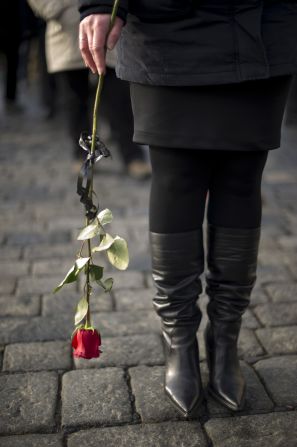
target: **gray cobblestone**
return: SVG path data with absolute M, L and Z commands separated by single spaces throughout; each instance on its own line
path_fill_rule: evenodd
M 16 281 L 14 278 L 10 278 L 8 279 L 1 279 L 0 284 L 0 294 L 10 294 L 14 292 L 16 285 Z
M 289 283 L 285 282 L 287 283 L 276 283 L 267 285 L 265 288 L 272 301 L 277 303 L 278 302 L 293 302 L 297 301 L 297 284 L 295 283 Z
M 102 336 L 110 336 L 127 335 L 148 333 L 155 332 L 160 332 L 160 320 L 154 311 L 128 311 L 126 312 L 102 312 L 93 314 L 93 318 L 94 324 L 98 327 L 102 334 Z
M 297 412 L 285 412 L 283 413 L 275 413 L 259 415 L 237 417 L 225 419 L 213 419 L 207 422 L 205 426 L 207 433 L 211 439 L 214 447 L 250 447 L 251 445 L 254 447 L 295 447 L 297 434 Z
M 161 366 L 155 366 L 151 367 L 145 366 L 139 366 L 128 369 L 131 377 L 131 381 L 132 391 L 135 396 L 135 401 L 136 411 L 141 415 L 141 420 L 145 423 L 171 420 L 184 419 L 174 407 L 165 393 L 163 387 L 165 367 Z
M 0 277 L 17 277 L 27 275 L 29 272 L 29 263 L 24 261 L 4 261 L 6 262 L 1 261 L 0 264 Z
M 1 246 L 1 256 L 3 260 L 9 260 L 7 261 L 14 260 L 18 260 L 20 259 L 22 250 L 21 247 L 15 247 Z
M 21 278 L 18 282 L 16 294 L 19 296 L 34 294 L 41 294 L 52 293 L 54 288 L 61 282 L 67 272 L 57 276 L 31 277 Z M 65 289 L 68 288 L 75 290 L 76 284 L 70 284 L 65 286 Z M 71 264 L 69 268 L 70 270 Z
M 70 369 L 72 366 L 72 361 L 70 337 L 66 342 L 62 341 L 27 343 L 13 344 L 7 345 L 4 352 L 3 367 L 3 371 L 35 371 L 65 369 Z
M 69 314 L 70 315 L 57 315 L 54 320 L 51 316 L 45 317 L 17 318 L 8 317 L 0 319 L 0 344 L 19 342 L 48 341 L 61 340 L 65 340 L 69 338 L 74 328 L 73 316 Z
M 40 312 L 40 296 L 27 296 L 17 297 L 4 295 L 0 297 L 0 317 L 11 316 L 19 317 L 20 316 L 37 316 Z
M 61 434 L 49 434 L 45 435 L 39 434 L 26 434 L 28 435 L 10 436 L 6 436 L 0 437 L 0 447 L 63 447 L 62 436 Z
M 280 265 L 266 265 L 264 266 L 259 266 L 257 270 L 257 279 L 258 283 L 264 283 L 276 281 L 281 281 L 290 280 L 292 279 L 289 271 L 286 266 Z
M 124 378 L 123 370 L 116 368 L 107 368 L 100 370 L 83 370 L 71 371 L 63 375 L 62 386 L 62 425 L 65 427 L 71 427 L 78 428 L 85 425 L 116 425 L 120 423 L 130 422 L 132 419 L 132 414 L 127 385 Z
M 256 333 L 261 343 L 269 354 L 286 354 L 297 353 L 297 326 L 292 326 L 288 327 L 283 327 L 269 328 L 257 329 Z
M 274 304 L 270 303 L 261 305 L 255 307 L 254 311 L 256 315 L 263 325 L 268 327 L 273 326 L 279 326 L 292 325 L 297 324 L 297 308 L 296 303 L 282 303 Z
M 82 295 L 75 291 L 71 295 L 71 292 L 66 290 L 64 291 L 61 290 L 55 294 L 49 294 L 42 297 L 42 315 L 46 316 L 49 315 L 54 315 L 63 313 L 66 314 L 74 315 L 76 306 Z M 112 299 L 110 294 L 102 294 L 97 296 L 95 292 L 90 299 L 90 306 L 91 312 L 108 311 L 112 311 Z
M 78 243 L 74 245 L 73 243 L 69 244 L 46 244 L 34 246 L 28 246 L 24 248 L 24 258 L 36 261 L 38 259 L 66 258 L 70 259 L 70 267 L 72 261 L 75 257 L 76 250 L 80 247 Z
M 146 309 L 153 310 L 153 304 L 152 300 L 155 294 L 155 290 L 151 288 L 149 289 L 140 288 L 138 289 L 120 289 L 114 292 L 115 299 L 116 303 L 116 310 L 128 310 L 132 309 L 137 310 Z
M 55 424 L 54 419 L 54 415 L 56 406 L 58 382 L 56 373 L 52 372 L 40 372 L 38 373 L 32 373 L 5 375 L 0 375 L 0 399 L 2 403 L 0 407 L 0 434 L 26 433 L 42 430 L 52 430 Z
M 128 366 L 145 364 L 146 365 L 156 365 L 164 363 L 164 356 L 160 336 L 157 334 L 144 334 L 146 335 L 136 334 L 138 335 L 133 335 L 117 337 L 106 337 L 102 338 L 102 342 L 101 349 L 102 353 L 99 358 L 95 358 L 89 360 L 74 358 L 74 362 L 77 369 L 84 368 L 96 368 L 120 366 Z
M 73 259 L 69 259 L 54 258 L 50 260 L 41 260 L 33 262 L 32 269 L 32 275 L 36 276 L 57 275 L 55 276 L 66 274 L 75 261 L 75 256 Z
M 297 377 L 296 373 L 297 369 L 297 355 L 293 356 L 285 356 L 268 358 L 268 359 L 259 360 L 254 366 L 264 382 L 266 387 L 275 403 L 280 407 L 288 407 L 287 409 L 297 408 Z
M 56 232 L 47 232 L 49 233 L 41 232 L 26 232 L 28 233 L 22 232 L 9 234 L 6 234 L 6 241 L 7 245 L 16 246 L 22 246 L 42 244 L 51 243 L 64 243 L 70 241 L 70 233 L 61 231 L 60 232 L 54 231 Z
M 177 447 L 183 446 L 192 447 L 207 447 L 207 442 L 199 423 L 196 421 L 175 421 L 173 426 L 170 422 L 157 423 L 155 424 L 147 424 L 127 425 L 123 427 L 115 427 L 98 429 L 84 430 L 80 431 L 69 436 L 68 447 L 136 447 L 166 447 L 164 446 Z

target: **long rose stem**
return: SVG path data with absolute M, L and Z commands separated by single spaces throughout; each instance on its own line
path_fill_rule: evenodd
M 96 92 L 93 113 L 92 141 L 91 146 L 91 154 L 95 153 L 96 141 L 97 128 L 98 118 L 98 112 L 104 80 L 104 74 L 100 74 L 99 77 Z M 90 268 L 90 261 L 92 253 L 91 241 L 92 240 L 88 239 L 88 255 L 90 259 L 86 265 L 86 299 L 88 303 L 88 310 L 86 316 L 86 325 L 87 327 L 91 326 L 90 309 L 89 303 L 91 291 L 89 266 Z M 110 22 L 109 33 L 112 28 L 114 24 L 116 18 L 116 14 L 118 9 L 120 0 L 115 0 L 113 6 Z M 91 177 L 90 188 L 88 192 L 89 197 L 92 198 L 93 190 L 93 163 L 90 167 L 91 171 Z M 86 225 L 89 225 L 90 219 L 86 217 Z

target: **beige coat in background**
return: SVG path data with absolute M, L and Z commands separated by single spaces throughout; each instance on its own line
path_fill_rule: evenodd
M 85 68 L 79 49 L 78 39 L 79 15 L 77 8 L 77 0 L 28 0 L 28 2 L 34 12 L 47 22 L 46 33 L 46 56 L 48 72 L 52 73 L 67 70 Z

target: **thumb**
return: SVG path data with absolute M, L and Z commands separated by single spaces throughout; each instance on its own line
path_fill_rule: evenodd
M 123 20 L 117 17 L 115 21 L 114 25 L 111 30 L 108 36 L 107 40 L 106 45 L 109 50 L 112 50 L 115 46 L 120 36 L 121 31 L 123 26 Z

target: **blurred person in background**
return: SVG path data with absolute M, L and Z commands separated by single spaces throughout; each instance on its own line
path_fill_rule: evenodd
M 84 157 L 84 152 L 80 147 L 78 143 L 81 131 L 89 129 L 90 124 L 88 107 L 89 89 L 89 72 L 81 58 L 78 47 L 78 23 L 79 19 L 76 2 L 75 0 L 28 0 L 29 5 L 36 14 L 46 21 L 45 45 L 47 69 L 49 73 L 55 73 L 56 78 L 61 79 L 61 83 L 65 97 L 65 104 L 69 135 L 72 142 L 72 151 L 74 159 L 78 162 L 74 164 L 74 170 L 77 171 L 81 162 Z
M 17 82 L 19 62 L 19 49 L 23 34 L 23 4 L 22 0 L 0 0 L 0 52 L 4 54 L 5 58 L 5 77 L 4 100 L 5 110 L 8 112 L 21 112 L 22 108 L 17 101 Z

